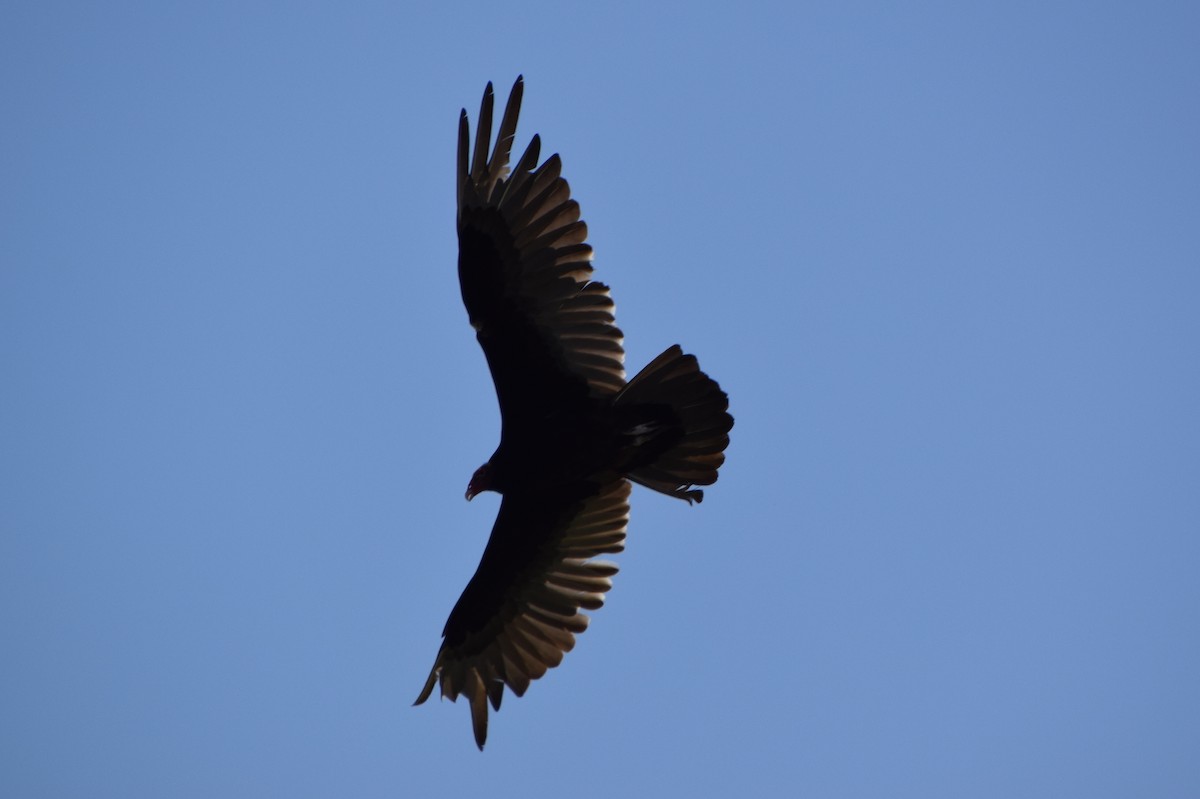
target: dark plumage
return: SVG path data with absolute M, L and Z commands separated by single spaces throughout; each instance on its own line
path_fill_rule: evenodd
M 677 344 L 668 348 L 626 384 L 622 333 L 616 326 L 608 287 L 594 280 L 586 229 L 555 154 L 538 166 L 540 142 L 536 135 L 510 175 L 509 162 L 523 90 L 521 77 L 512 89 L 490 157 L 494 89 L 487 84 L 472 156 L 466 110 L 461 113 L 458 142 L 458 196 L 459 277 L 464 303 L 491 370 L 502 415 L 501 442 L 490 460 L 473 475 L 466 498 L 493 489 L 504 497 L 479 567 L 449 615 L 436 661 L 416 704 L 424 703 L 440 680 L 442 696 L 469 698 L 475 739 L 481 750 L 486 740 L 489 702 L 498 711 L 505 684 L 519 696 L 548 669 L 557 666 L 589 621 L 580 611 L 600 608 L 617 566 L 591 558 L 622 551 L 629 511 L 630 480 L 690 503 L 704 497 L 694 486 L 715 483 L 733 423 L 726 395 Z

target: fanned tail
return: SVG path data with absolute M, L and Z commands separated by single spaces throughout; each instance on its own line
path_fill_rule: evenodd
M 659 492 L 691 502 L 702 502 L 703 491 L 691 488 L 696 485 L 710 485 L 716 482 L 734 420 L 728 413 L 728 398 L 716 382 L 700 370 L 695 356 L 684 353 L 679 345 L 674 345 L 655 358 L 625 386 L 613 403 L 617 409 L 652 408 L 667 408 L 670 429 L 661 435 L 654 435 L 649 447 L 665 439 L 672 442 L 648 463 L 637 466 L 627 475 L 631 480 Z

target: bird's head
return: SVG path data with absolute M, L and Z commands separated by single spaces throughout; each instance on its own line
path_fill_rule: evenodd
M 491 465 L 489 461 L 477 469 L 470 480 L 465 495 L 466 500 L 469 501 L 482 492 L 489 490 L 494 490 L 492 483 Z

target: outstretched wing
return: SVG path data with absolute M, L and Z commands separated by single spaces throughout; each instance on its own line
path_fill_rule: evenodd
M 541 418 L 548 409 L 585 396 L 615 394 L 624 384 L 622 333 L 615 325 L 614 306 L 607 285 L 590 280 L 592 249 L 586 242 L 587 228 L 562 176 L 558 154 L 537 165 L 541 143 L 536 135 L 510 175 L 509 162 L 523 90 L 523 79 L 516 79 L 489 159 L 493 109 L 493 88 L 489 82 L 482 101 L 473 155 L 466 111 L 461 113 L 458 146 L 458 200 L 459 276 L 463 300 L 489 364 L 504 420 Z
M 454 701 L 461 693 L 469 699 L 476 744 L 482 749 L 487 738 L 488 702 L 498 711 L 506 683 L 517 696 L 523 695 L 530 683 L 561 662 L 563 655 L 574 647 L 575 635 L 585 630 L 589 619 L 579 611 L 600 608 L 617 568 L 613 563 L 588 560 L 598 555 L 622 551 L 629 512 L 630 483 L 622 479 L 600 488 L 583 484 L 568 487 L 553 497 L 506 492 L 481 562 L 450 615 L 443 633 L 444 639 L 431 672 L 416 704 L 424 703 L 440 680 L 441 695 Z

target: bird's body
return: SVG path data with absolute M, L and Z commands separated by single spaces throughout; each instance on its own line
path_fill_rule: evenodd
M 502 417 L 501 441 L 494 454 L 472 477 L 466 497 L 491 489 L 503 494 L 500 510 L 478 569 L 451 612 L 435 664 L 417 703 L 427 700 L 439 680 L 443 697 L 469 697 L 476 742 L 481 749 L 486 739 L 488 701 L 498 710 L 505 684 L 519 696 L 574 646 L 574 635 L 586 629 L 587 619 L 579 610 L 600 608 L 617 567 L 591 558 L 623 550 L 631 480 L 689 502 L 702 500 L 702 492 L 691 487 L 715 482 L 732 423 L 725 393 L 677 345 L 667 349 L 626 384 L 621 339 L 607 285 L 591 280 L 591 249 L 556 155 L 537 165 L 540 144 L 536 135 L 510 176 L 508 164 L 523 88 L 518 77 L 505 110 L 494 150 L 489 159 L 493 98 L 491 83 L 484 94 L 473 158 L 465 110 L 460 117 L 458 160 L 459 277 L 464 303 L 493 376 Z

